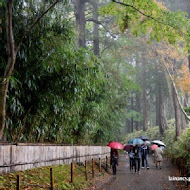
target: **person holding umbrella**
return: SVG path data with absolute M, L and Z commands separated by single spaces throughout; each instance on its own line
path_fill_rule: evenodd
M 140 174 L 140 165 L 141 151 L 141 146 L 137 144 L 133 147 L 134 158 L 134 162 L 135 170 L 136 173 L 138 170 L 138 174 Z
M 130 171 L 133 171 L 133 166 L 135 165 L 134 160 L 134 156 L 133 147 L 131 144 L 130 149 L 128 153 L 129 157 Z
M 149 169 L 148 158 L 149 151 L 149 147 L 147 145 L 145 141 L 144 144 L 142 146 L 142 168 L 144 168 L 146 162 L 146 168 Z
M 107 146 L 109 146 L 111 149 L 111 163 L 113 171 L 113 175 L 116 175 L 116 169 L 117 171 L 116 166 L 117 165 L 118 167 L 118 150 L 116 149 L 122 149 L 124 148 L 123 145 L 118 142 L 114 141 L 112 141 L 108 143 Z
M 163 150 L 159 147 L 162 145 L 158 145 L 158 146 L 154 151 L 154 156 L 156 167 L 157 169 L 161 169 L 161 164 L 163 160 L 162 153 L 163 155 Z
M 117 170 L 116 165 L 118 166 L 118 150 L 117 149 L 113 149 L 112 152 L 111 165 L 112 165 L 113 175 L 116 175 Z

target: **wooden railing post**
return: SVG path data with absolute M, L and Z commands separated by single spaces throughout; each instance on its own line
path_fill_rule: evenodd
M 101 158 L 99 158 L 99 172 L 101 172 Z
M 74 181 L 74 163 L 71 163 L 71 183 L 75 182 Z
M 87 163 L 85 159 L 85 176 L 86 182 L 88 180 L 87 173 Z
M 108 171 L 108 159 L 106 155 L 106 171 Z
M 20 190 L 20 188 L 21 178 L 20 180 L 21 177 L 19 173 L 17 176 L 17 184 L 16 189 L 19 190 Z
M 50 189 L 53 190 L 54 188 L 54 183 L 53 172 L 53 168 L 50 168 Z
M 92 178 L 94 178 L 94 160 L 92 158 Z

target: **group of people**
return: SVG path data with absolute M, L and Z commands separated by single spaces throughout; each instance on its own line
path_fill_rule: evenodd
M 140 164 L 142 168 L 145 168 L 145 166 L 148 171 L 149 167 L 148 155 L 150 152 L 149 146 L 145 143 L 143 145 L 139 145 L 131 146 L 130 150 L 128 151 L 129 161 L 130 171 L 138 172 L 140 175 Z M 153 151 L 154 161 L 155 164 L 157 169 L 161 169 L 161 164 L 163 160 L 162 153 L 163 155 L 163 151 L 159 144 L 158 147 Z M 116 166 L 118 166 L 118 150 L 116 149 L 112 149 L 111 152 L 111 163 L 113 171 L 113 175 L 116 175 L 116 170 L 117 170 Z
M 149 148 L 146 144 L 145 142 L 142 146 L 138 145 L 132 146 L 131 147 L 130 151 L 128 152 L 129 158 L 130 171 L 133 171 L 133 167 L 135 171 L 136 172 L 140 173 L 140 165 L 142 161 L 142 168 L 144 168 L 146 164 L 146 168 L 149 169 L 148 156 L 149 152 Z

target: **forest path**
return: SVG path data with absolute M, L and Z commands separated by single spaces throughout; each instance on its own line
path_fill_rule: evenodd
M 175 169 L 173 165 L 168 161 L 164 159 L 162 169 L 156 169 L 155 165 L 153 161 L 152 155 L 149 155 L 149 164 L 150 168 L 148 171 L 145 167 L 144 169 L 140 168 L 140 174 L 131 172 L 129 169 L 129 161 L 128 156 L 121 154 L 119 162 L 119 166 L 117 168 L 117 175 L 115 175 L 112 179 L 107 185 L 101 189 L 104 190 L 125 190 L 129 189 L 134 190 L 175 190 L 176 188 L 172 181 L 169 181 L 169 176 L 173 177 L 175 172 L 174 171 Z

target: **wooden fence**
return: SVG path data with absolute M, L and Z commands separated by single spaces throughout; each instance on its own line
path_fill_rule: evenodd
M 110 156 L 110 148 L 105 146 L 69 146 L 61 145 L 39 144 L 24 144 L 20 143 L 18 144 L 4 144 L 0 145 L 0 174 L 2 174 L 16 171 L 27 170 L 33 168 L 45 166 L 55 165 L 64 164 L 62 163 L 69 164 L 73 162 L 78 163 L 85 162 L 85 160 L 89 161 L 92 159 L 96 159 L 100 158 L 103 159 Z

